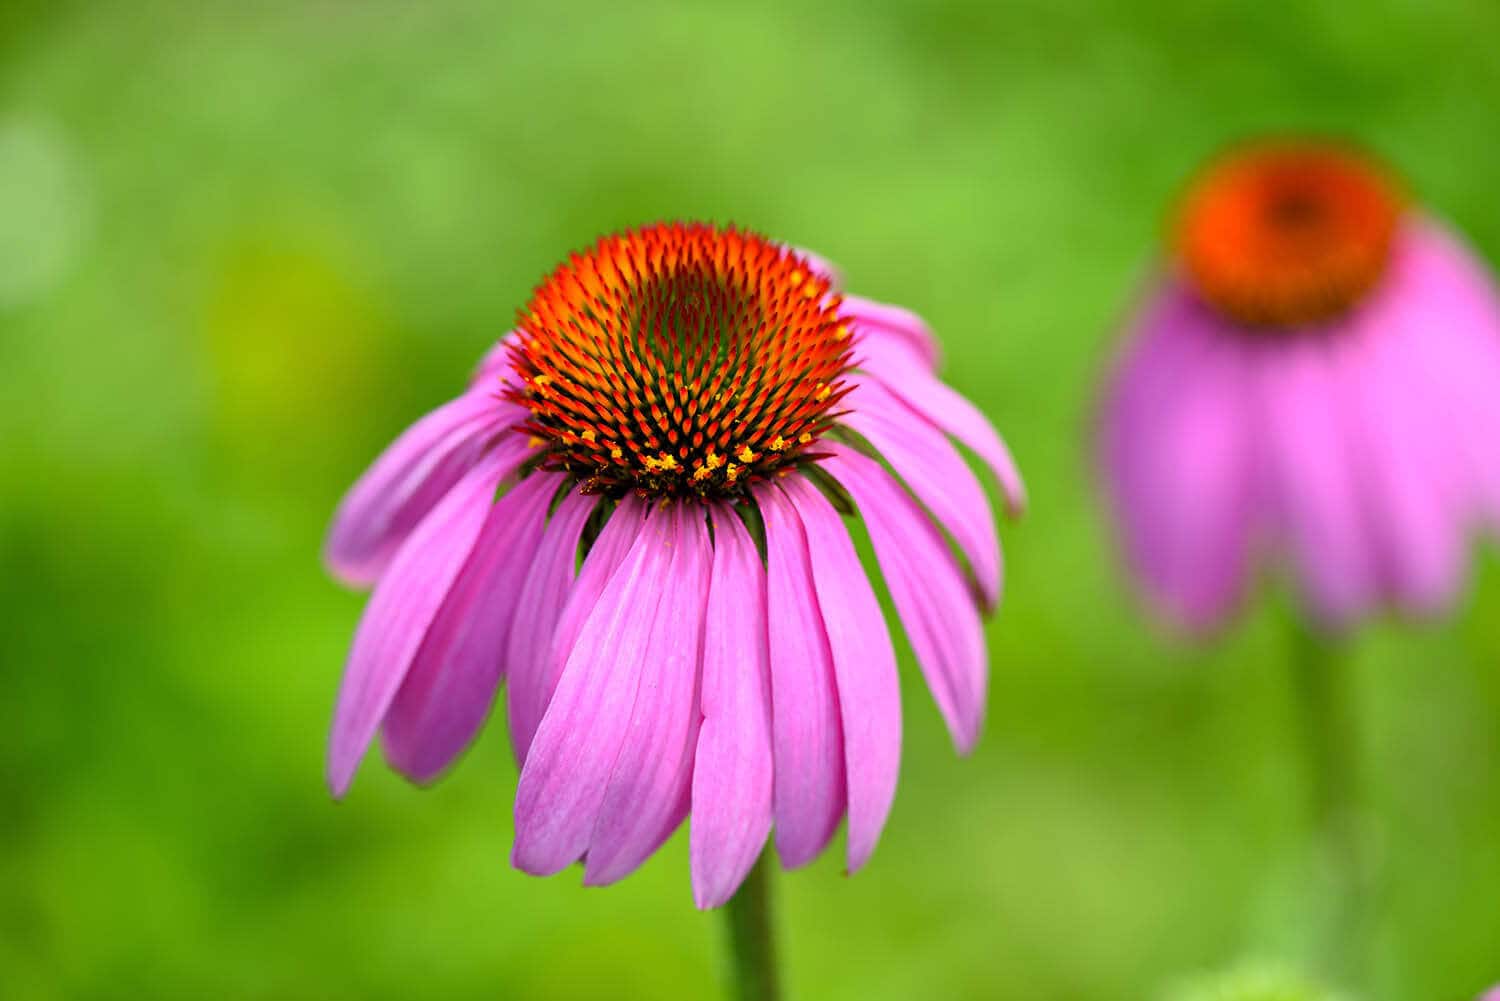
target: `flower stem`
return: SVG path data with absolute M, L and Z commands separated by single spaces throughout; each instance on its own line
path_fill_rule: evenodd
M 1331 637 L 1301 625 L 1298 630 L 1293 665 L 1303 740 L 1310 810 L 1316 828 L 1317 858 L 1326 875 L 1331 897 L 1322 949 L 1330 974 L 1346 978 L 1357 974 L 1360 929 L 1363 919 L 1365 887 L 1364 863 L 1358 821 L 1357 727 L 1349 686 L 1351 673 L 1347 651 Z
M 731 947 L 733 995 L 738 1001 L 777 1001 L 780 995 L 773 927 L 770 879 L 771 869 L 767 853 L 762 854 L 737 892 L 724 908 Z

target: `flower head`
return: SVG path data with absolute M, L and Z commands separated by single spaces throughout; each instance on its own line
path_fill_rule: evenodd
M 1157 608 L 1172 622 L 1198 631 L 1222 624 L 1242 599 L 1259 556 L 1289 562 L 1307 610 L 1324 627 L 1342 628 L 1383 607 L 1427 615 L 1450 606 L 1466 574 L 1465 534 L 1477 524 L 1500 525 L 1500 310 L 1489 276 L 1448 231 L 1413 207 L 1379 166 L 1349 148 L 1309 141 L 1284 141 L 1239 149 L 1210 167 L 1183 201 L 1169 264 L 1148 295 L 1106 389 L 1100 427 L 1102 467 L 1130 566 Z
M 513 862 L 530 873 L 551 874 L 583 859 L 588 884 L 612 883 L 638 867 L 690 814 L 694 897 L 702 907 L 728 900 L 759 854 L 774 822 L 782 863 L 794 867 L 815 858 L 847 815 L 850 870 L 871 854 L 894 797 L 902 733 L 894 654 L 881 609 L 846 528 L 846 514 L 860 515 L 923 671 L 960 750 L 973 746 L 983 712 L 987 670 L 980 614 L 999 600 L 1000 553 L 986 494 L 949 437 L 969 445 L 997 474 L 1009 510 L 1019 512 L 1024 494 L 1011 456 L 982 414 L 934 376 L 935 343 L 912 313 L 838 293 L 826 264 L 749 233 L 704 225 L 656 225 L 606 238 L 558 268 L 536 292 L 513 331 L 484 358 L 469 389 L 403 433 L 351 490 L 337 512 L 325 555 L 338 576 L 376 587 L 354 638 L 330 738 L 329 782 L 342 795 L 377 731 L 390 764 L 418 782 L 436 778 L 477 735 L 503 678 L 510 735 L 521 763 Z
M 1187 195 L 1177 223 L 1176 246 L 1183 268 L 1204 301 L 1247 327 L 1269 332 L 1296 330 L 1339 317 L 1357 305 L 1384 276 L 1405 202 L 1393 181 L 1370 160 L 1338 147 L 1300 142 L 1257 145 L 1213 163 Z
M 700 225 L 652 227 L 604 238 L 591 251 L 558 268 L 522 314 L 514 364 L 521 383 L 508 395 L 532 411 L 526 428 L 543 440 L 543 467 L 569 473 L 588 491 L 634 490 L 654 496 L 745 497 L 751 484 L 797 464 L 831 425 L 831 415 L 850 388 L 842 379 L 851 364 L 851 334 L 828 283 L 797 256 L 752 235 Z

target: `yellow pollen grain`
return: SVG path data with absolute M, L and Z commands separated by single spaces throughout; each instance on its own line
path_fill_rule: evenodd
M 623 451 L 619 446 L 612 448 L 610 455 L 613 460 L 620 460 L 623 456 Z
M 676 471 L 679 467 L 677 459 L 669 453 L 663 452 L 654 458 L 646 456 L 645 463 L 648 469 L 654 471 Z
M 815 394 L 815 400 L 820 403 L 826 401 L 831 394 L 831 388 L 825 383 L 820 383 L 817 391 Z
M 805 278 L 804 272 L 800 269 L 799 269 L 792 272 L 789 279 L 794 288 L 800 286 L 803 282 Z
M 695 470 L 692 477 L 695 482 L 701 482 L 707 479 L 712 475 L 712 471 L 709 467 L 700 464 Z
M 788 444 L 784 438 L 778 434 L 774 438 L 768 446 L 771 451 L 778 452 L 785 450 Z
M 544 437 L 533 435 L 528 438 L 528 446 L 531 448 L 539 448 L 544 446 L 548 442 Z
M 725 459 L 721 456 L 710 450 L 705 459 L 706 467 L 710 470 L 715 470 L 724 465 Z
M 594 443 L 597 436 L 595 430 L 590 428 L 591 429 L 585 429 L 581 434 L 582 439 L 590 443 Z
M 798 439 L 799 443 L 804 445 L 808 444 L 813 440 L 811 434 L 807 432 L 803 432 Z
M 850 332 L 846 324 L 841 324 L 836 328 L 835 335 L 835 339 L 841 341 L 846 339 L 850 336 Z
M 742 447 L 736 455 L 739 460 L 744 463 L 749 463 L 755 461 L 756 455 L 747 445 Z
M 727 467 L 726 472 L 726 477 L 728 482 L 732 483 L 736 480 L 741 467 L 734 463 L 730 463 Z

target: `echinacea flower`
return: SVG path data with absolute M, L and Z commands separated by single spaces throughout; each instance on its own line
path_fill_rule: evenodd
M 949 436 L 969 446 L 995 470 L 1009 508 L 1020 510 L 1023 487 L 1004 444 L 980 412 L 931 374 L 937 351 L 927 327 L 910 312 L 836 293 L 826 264 L 751 234 L 707 225 L 654 225 L 606 238 L 554 270 L 462 395 L 418 421 L 381 456 L 341 503 L 326 550 L 327 562 L 344 581 L 375 586 L 353 641 L 331 733 L 328 781 L 341 796 L 377 731 L 389 764 L 418 783 L 436 779 L 480 730 L 503 678 L 511 739 L 522 766 L 515 806 L 514 865 L 533 874 L 551 874 L 584 860 L 586 884 L 609 884 L 639 867 L 689 815 L 694 900 L 705 908 L 727 901 L 757 858 L 772 827 L 782 864 L 797 867 L 819 854 L 847 814 L 849 870 L 858 869 L 872 852 L 895 796 L 902 720 L 891 636 L 843 519 L 857 509 L 928 684 L 961 752 L 975 742 L 984 706 L 988 670 L 980 615 L 1000 599 L 1001 555 L 987 496 Z
M 1486 271 L 1451 232 L 1411 203 L 1383 169 L 1350 149 L 1309 141 L 1282 141 L 1240 149 L 1212 165 L 1189 192 L 1179 215 L 1170 259 L 1151 289 L 1105 393 L 1100 429 L 1103 472 L 1131 570 L 1161 614 L 1195 632 L 1220 626 L 1242 600 L 1257 564 L 1266 558 L 1291 564 L 1302 602 L 1320 626 L 1337 631 L 1382 608 L 1419 616 L 1447 609 L 1466 579 L 1468 532 L 1500 524 L 1500 306 Z

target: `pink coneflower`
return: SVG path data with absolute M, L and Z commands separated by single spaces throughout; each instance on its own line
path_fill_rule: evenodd
M 1266 554 L 1290 562 L 1305 606 L 1324 628 L 1342 628 L 1381 607 L 1422 615 L 1449 607 L 1466 576 L 1466 533 L 1478 523 L 1500 524 L 1500 308 L 1486 272 L 1450 232 L 1408 203 L 1386 173 L 1358 153 L 1323 143 L 1288 141 L 1245 148 L 1212 165 L 1188 194 L 1177 224 L 1172 259 L 1152 288 L 1107 391 L 1102 417 L 1102 463 L 1130 566 L 1163 615 L 1186 628 L 1205 631 L 1222 623 L 1241 601 L 1258 558 Z
M 819 855 L 846 814 L 850 871 L 870 856 L 893 801 L 902 736 L 895 659 L 881 609 L 843 521 L 857 510 L 867 527 L 894 603 L 958 749 L 973 746 L 984 710 L 987 666 L 980 615 L 1000 598 L 1001 555 L 986 494 L 948 436 L 973 448 L 996 472 L 1009 508 L 1022 507 L 1022 485 L 1004 445 L 980 412 L 930 374 L 936 345 L 912 313 L 835 293 L 826 266 L 749 233 L 697 224 L 651 226 L 604 239 L 551 274 L 464 394 L 418 421 L 376 461 L 339 507 L 326 559 L 346 582 L 376 585 L 353 642 L 334 721 L 327 776 L 341 796 L 377 730 L 391 766 L 419 783 L 435 779 L 476 736 L 504 677 L 510 733 L 522 768 L 515 808 L 514 864 L 532 874 L 552 874 L 583 859 L 586 884 L 609 884 L 639 867 L 691 812 L 690 853 L 695 901 L 704 908 L 725 902 L 745 877 L 772 828 L 783 865 L 798 866 Z

